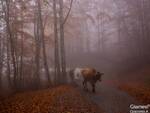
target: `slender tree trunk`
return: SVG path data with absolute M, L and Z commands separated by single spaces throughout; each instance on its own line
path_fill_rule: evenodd
M 64 34 L 64 24 L 63 9 L 63 0 L 59 0 L 60 12 L 59 13 L 60 19 L 59 17 L 60 23 L 60 39 L 61 49 L 60 47 L 61 55 L 61 59 L 62 73 L 62 82 L 65 82 L 66 78 L 66 62 L 65 53 L 65 49 Z
M 40 0 L 38 0 L 38 11 L 39 15 L 38 13 L 39 17 L 39 27 L 40 31 L 39 29 L 40 33 L 41 42 L 43 43 L 41 43 L 42 45 L 43 58 L 44 62 L 44 66 L 47 78 L 49 83 L 51 84 L 50 81 L 51 83 L 50 76 L 49 69 L 47 61 L 46 49 L 45 45 L 44 36 L 44 30 L 42 17 L 41 12 L 41 5 Z
M 102 50 L 101 49 L 101 41 L 100 37 L 101 39 L 100 34 L 100 16 L 98 14 L 98 26 L 97 24 L 98 28 L 97 31 L 98 29 L 98 45 L 97 48 L 98 46 L 98 51 Z
M 4 53 L 3 49 L 3 45 L 2 42 L 3 44 L 1 33 L 0 35 L 0 90 L 2 87 L 2 77 L 3 63 L 3 51 Z
M 21 47 L 20 60 L 19 69 L 19 73 L 20 77 L 19 75 L 20 78 L 19 79 L 21 87 L 23 88 L 24 84 L 23 79 L 24 78 L 23 75 L 23 63 L 25 62 L 23 62 L 24 48 L 24 37 L 23 30 L 24 26 L 23 19 L 24 19 L 23 14 L 23 8 L 20 16 L 21 16 L 22 23 L 21 26 L 22 33 L 21 31 Z
M 20 64 L 19 59 L 18 45 L 18 35 L 17 31 L 16 24 L 13 24 L 17 22 L 17 20 L 18 19 L 14 18 L 12 28 L 13 28 L 12 32 L 13 38 L 14 54 L 15 64 L 16 70 L 15 68 L 16 73 L 15 78 L 15 86 L 16 90 L 20 90 L 20 85 L 19 76 L 20 78 L 19 71 L 19 62 Z M 16 12 L 16 9 L 14 9 L 15 11 L 13 12 Z
M 104 9 L 102 7 L 102 13 L 103 13 L 101 17 L 101 50 L 104 55 L 105 55 L 105 51 L 104 40 L 104 14 L 103 16 L 104 12 Z
M 87 33 L 89 33 L 88 22 L 86 20 L 85 25 L 85 31 L 86 35 L 85 33 L 86 39 L 86 48 L 88 53 L 90 53 L 90 41 L 89 37 L 90 39 L 89 35 L 91 35 Z M 87 34 L 88 34 L 88 35 L 87 36 Z
M 10 49 L 12 59 L 13 69 L 13 75 L 14 79 L 13 77 L 13 84 L 15 88 L 16 86 L 17 72 L 17 70 L 15 58 L 15 49 L 14 45 L 13 36 L 11 31 L 10 22 L 10 14 L 9 16 L 10 11 L 9 6 L 10 8 L 10 0 L 6 0 L 6 10 L 5 15 L 6 19 L 5 17 L 6 20 L 6 24 L 8 37 L 10 41 L 10 47 L 11 51 Z
M 58 21 L 56 20 L 58 20 L 57 16 L 56 1 L 57 0 L 53 0 L 53 8 L 54 22 L 54 31 L 55 45 L 55 54 L 54 52 L 55 56 L 54 55 L 55 59 L 55 83 L 56 85 L 59 81 L 58 76 L 60 76 L 60 61 L 59 56 L 60 56 L 59 52 L 59 48 L 58 33 Z
M 6 43 L 6 73 L 8 81 L 8 85 L 11 87 L 12 87 L 10 75 L 11 75 L 10 62 L 10 56 L 9 52 L 10 54 L 9 50 L 10 42 L 8 36 L 9 38 L 9 35 L 7 31 L 7 30 L 6 28 L 5 34 L 6 32 L 6 41 L 5 39 Z M 1 0 L 2 12 L 3 13 L 4 13 L 3 18 L 6 22 L 7 14 L 6 3 L 5 5 L 6 1 Z M 7 28 L 7 26 L 5 27 Z M 7 24 L 6 23 L 6 25 L 7 25 Z
M 12 87 L 12 83 L 10 75 L 11 76 L 10 60 L 10 53 L 9 55 L 10 51 L 10 43 L 7 37 L 7 70 L 6 74 L 8 79 L 8 84 L 11 88 Z
M 39 24 L 37 15 L 37 11 L 35 14 L 34 32 L 35 38 L 35 47 L 36 45 L 35 52 L 35 65 L 36 63 L 35 68 L 35 76 L 34 74 L 35 80 L 35 86 L 36 84 L 35 88 L 38 88 L 40 84 L 40 58 L 41 48 L 41 44 L 39 35 L 39 31 L 38 27 L 39 29 Z

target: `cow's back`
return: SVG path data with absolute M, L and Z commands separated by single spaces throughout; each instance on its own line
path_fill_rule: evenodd
M 83 68 L 81 72 L 84 79 L 92 79 L 94 75 L 95 77 L 96 73 L 96 70 L 93 68 L 84 68 L 84 70 Z

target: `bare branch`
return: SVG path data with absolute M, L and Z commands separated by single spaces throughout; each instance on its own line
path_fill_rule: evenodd
M 64 20 L 63 25 L 65 24 L 68 18 L 72 8 L 73 0 L 71 0 L 70 5 L 69 11 L 68 12 Z

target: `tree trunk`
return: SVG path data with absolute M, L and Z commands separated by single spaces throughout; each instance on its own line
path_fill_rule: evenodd
M 36 45 L 35 50 L 35 65 L 36 63 L 35 67 L 35 71 L 34 75 L 35 79 L 35 88 L 38 88 L 40 84 L 40 58 L 41 48 L 41 44 L 39 34 L 39 28 L 38 30 L 39 26 L 38 20 L 37 13 L 36 11 L 35 16 L 34 30 L 35 42 L 35 47 Z
M 64 34 L 64 24 L 63 9 L 63 0 L 59 0 L 60 12 L 59 13 L 60 19 L 59 17 L 60 25 L 60 44 L 61 48 L 60 49 L 61 55 L 61 59 L 62 73 L 62 78 L 61 78 L 63 83 L 64 81 L 65 83 L 66 77 L 66 62 L 65 53 L 65 49 Z
M 39 29 L 40 33 L 41 42 L 43 43 L 41 43 L 42 45 L 43 58 L 44 62 L 44 66 L 47 78 L 49 83 L 51 84 L 50 81 L 51 83 L 50 76 L 47 60 L 46 49 L 45 45 L 44 36 L 44 30 L 42 17 L 41 12 L 41 5 L 40 0 L 38 0 L 38 11 L 39 15 L 38 13 L 39 19 L 39 27 L 40 31 Z
M 56 1 L 57 0 L 53 0 L 53 8 L 54 22 L 54 31 L 55 45 L 55 54 L 54 52 L 55 56 L 54 55 L 55 59 L 55 83 L 56 85 L 59 81 L 58 76 L 60 76 L 60 62 L 59 55 L 60 57 L 59 52 L 59 48 L 58 33 L 58 21 L 56 20 L 58 20 L 57 16 Z
M 10 5 L 10 1 L 8 0 L 6 0 L 6 10 L 5 14 L 6 24 L 7 32 L 10 43 L 10 47 L 11 51 L 10 49 L 12 61 L 13 67 L 13 75 L 14 79 L 13 77 L 13 84 L 15 88 L 16 86 L 17 72 L 17 70 L 15 58 L 15 49 L 14 44 L 13 37 L 10 25 L 10 17 L 9 12 L 10 14 L 10 7 L 9 9 Z
M 0 34 L 0 90 L 2 87 L 2 77 L 3 63 L 3 56 L 4 48 L 2 36 Z

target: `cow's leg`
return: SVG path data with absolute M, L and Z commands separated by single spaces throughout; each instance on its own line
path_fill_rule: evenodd
M 85 83 L 85 90 L 88 91 L 87 82 L 86 80 Z
M 83 82 L 83 87 L 85 91 L 88 91 L 87 85 L 87 81 L 85 79 Z
M 93 82 L 92 87 L 92 92 L 95 93 L 95 84 Z
M 85 89 L 85 79 L 83 82 L 83 89 Z

